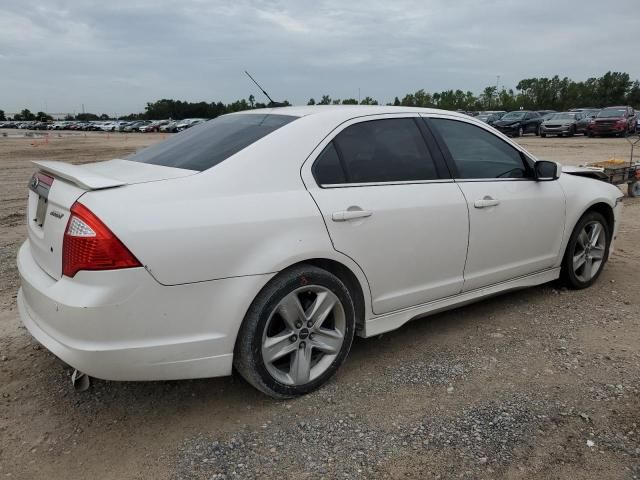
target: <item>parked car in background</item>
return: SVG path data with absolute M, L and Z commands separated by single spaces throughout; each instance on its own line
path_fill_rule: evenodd
M 140 131 L 144 133 L 153 132 L 159 132 L 161 127 L 164 125 L 168 124 L 170 122 L 167 120 L 162 120 L 158 121 L 153 121 L 149 124 L 142 127 L 140 127 Z
M 189 119 L 185 119 L 178 123 L 177 126 L 177 131 L 181 131 L 189 128 L 205 121 L 205 119 L 199 118 L 193 118 Z
M 544 120 L 540 126 L 540 135 L 545 138 L 547 135 L 570 136 L 581 133 L 586 135 L 588 133 L 588 129 L 591 119 L 581 112 L 562 112 L 550 114 L 550 117 Z
M 543 120 L 549 118 L 551 114 L 558 113 L 554 110 L 540 110 L 536 112 L 542 117 L 543 117 Z
M 620 217 L 620 189 L 605 182 L 561 172 L 558 163 L 538 160 L 522 147 L 476 119 L 448 111 L 402 107 L 315 107 L 253 110 L 222 116 L 119 160 L 80 165 L 38 160 L 28 193 L 27 239 L 18 252 L 17 262 L 22 285 L 16 300 L 22 323 L 40 343 L 69 364 L 88 375 L 110 380 L 165 380 L 230 375 L 233 367 L 254 387 L 277 398 L 297 397 L 323 385 L 347 358 L 354 336 L 371 337 L 393 330 L 413 319 L 511 290 L 561 279 L 572 289 L 592 286 L 604 269 Z
M 503 116 L 506 114 L 506 111 L 483 111 L 479 112 L 476 118 L 490 125 L 492 125 Z
M 177 128 L 178 122 L 176 121 L 169 121 L 167 124 L 160 127 L 160 132 L 173 133 L 178 132 Z
M 126 132 L 139 132 L 140 128 L 144 127 L 150 123 L 149 121 L 135 121 L 126 126 L 123 131 Z
M 529 133 L 539 134 L 539 129 L 543 119 L 536 111 L 519 110 L 506 113 L 501 119 L 494 122 L 493 127 L 505 134 L 517 137 Z
M 617 106 L 604 108 L 593 118 L 589 125 L 588 135 L 591 137 L 603 135 L 613 135 L 624 136 L 629 134 L 635 132 L 637 124 L 637 116 L 634 109 L 629 106 Z

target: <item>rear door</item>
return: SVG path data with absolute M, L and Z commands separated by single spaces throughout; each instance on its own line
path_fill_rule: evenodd
M 302 168 L 303 180 L 320 209 L 335 249 L 347 255 L 359 264 L 367 278 L 371 290 L 374 313 L 381 314 L 416 305 L 459 293 L 462 287 L 468 235 L 468 215 L 466 202 L 460 190 L 452 180 L 440 153 L 432 154 L 426 142 L 436 145 L 415 113 L 407 116 L 385 115 L 355 119 L 342 125 L 319 146 Z
M 565 215 L 565 196 L 558 181 L 537 182 L 533 177 L 532 168 L 533 162 L 528 160 L 520 150 L 487 129 L 456 117 L 433 116 L 427 120 L 439 142 L 456 180 L 466 199 L 469 209 L 470 228 L 468 253 L 464 276 L 464 291 L 472 290 L 551 268 L 558 258 L 564 233 Z

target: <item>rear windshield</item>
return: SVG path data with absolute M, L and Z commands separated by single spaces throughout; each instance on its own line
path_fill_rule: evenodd
M 235 114 L 222 116 L 212 120 L 199 124 L 173 136 L 169 139 L 139 151 L 128 157 L 127 160 L 159 165 L 201 171 L 211 168 L 260 139 L 299 117 L 286 115 L 266 114 Z

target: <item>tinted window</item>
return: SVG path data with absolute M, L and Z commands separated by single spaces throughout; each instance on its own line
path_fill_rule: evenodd
M 438 178 L 434 164 L 418 127 L 412 118 L 391 119 L 367 121 L 350 126 L 341 132 L 334 140 L 336 150 L 342 161 L 345 169 L 345 181 L 349 183 L 360 183 L 427 180 Z
M 519 152 L 495 135 L 479 127 L 466 123 L 453 120 L 437 119 L 431 119 L 430 122 L 435 126 L 442 137 L 454 161 L 458 171 L 458 178 L 467 179 L 490 178 L 523 178 L 529 176 Z
M 222 116 L 207 122 L 201 123 L 173 136 L 167 140 L 144 149 L 128 157 L 128 160 L 165 166 L 203 171 L 221 162 L 260 139 L 297 118 L 292 116 L 268 114 L 235 114 Z
M 338 155 L 333 143 L 328 144 L 313 165 L 313 173 L 317 182 L 321 185 L 340 184 L 346 182 L 346 178 Z

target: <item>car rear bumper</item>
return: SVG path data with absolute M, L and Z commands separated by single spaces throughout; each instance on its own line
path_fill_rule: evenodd
M 28 240 L 21 247 L 18 256 L 18 266 L 22 283 L 18 296 L 18 307 L 21 320 L 33 336 L 54 354 L 71 366 L 91 376 L 111 380 L 163 380 L 223 376 L 231 373 L 234 344 L 239 327 L 253 298 L 272 275 L 251 276 L 173 286 L 164 286 L 156 282 L 144 268 L 138 268 L 98 272 L 80 272 L 72 279 L 65 276 L 56 281 L 40 268 L 33 258 Z

